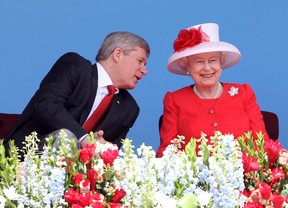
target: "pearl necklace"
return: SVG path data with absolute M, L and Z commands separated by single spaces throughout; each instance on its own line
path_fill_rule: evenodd
M 202 96 L 201 95 L 198 90 L 197 91 L 196 85 L 194 85 L 193 90 L 198 97 L 202 99 L 212 99 L 219 98 L 223 90 L 223 88 L 221 84 L 220 85 L 220 81 L 219 83 L 218 81 L 217 90 L 215 94 L 212 98 L 205 98 Z

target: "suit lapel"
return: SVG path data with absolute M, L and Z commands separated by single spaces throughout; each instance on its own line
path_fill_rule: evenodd
M 98 85 L 97 86 L 98 80 L 98 71 L 95 63 L 93 66 L 92 64 L 92 71 L 91 86 L 91 90 L 89 98 L 86 105 L 85 104 L 85 108 L 84 108 L 80 118 L 80 124 L 83 124 L 88 116 L 89 114 L 95 99 L 96 95 L 96 93 Z

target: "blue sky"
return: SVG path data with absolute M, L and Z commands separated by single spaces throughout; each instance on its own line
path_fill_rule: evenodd
M 179 1 L 149 0 L 144 1 L 130 0 L 117 1 L 95 0 L 75 1 L 77 0 L 47 1 L 27 0 L 19 1 L 11 0 L 7 1 L 1 0 L 0 5 L 0 70 L 1 74 L 0 89 L 1 98 L 0 103 L 0 111 L 6 113 L 21 113 L 24 108 L 38 87 L 40 82 L 57 59 L 63 54 L 69 51 L 77 52 L 93 62 L 98 48 L 107 34 L 113 31 L 130 31 L 144 37 L 149 43 L 151 47 L 151 55 L 147 63 L 148 75 L 143 78 L 132 93 L 141 108 L 141 112 L 134 126 L 129 132 L 128 137 L 133 140 L 134 145 L 138 147 L 143 143 L 150 145 L 156 150 L 159 144 L 158 119 L 162 113 L 163 107 L 162 101 L 166 92 L 175 90 L 192 83 L 191 78 L 172 74 L 166 69 L 167 61 L 173 51 L 172 44 L 180 30 L 199 23 L 214 22 L 220 25 L 220 39 L 233 44 L 242 52 L 242 59 L 237 65 L 222 72 L 221 81 L 226 82 L 249 83 L 255 91 L 258 103 L 262 110 L 272 111 L 278 114 L 280 125 L 280 142 L 287 150 L 288 146 L 288 110 L 287 106 L 288 100 L 286 89 L 288 89 L 287 71 L 288 67 L 288 29 L 287 25 L 288 15 L 288 4 L 286 0 L 272 1 L 233 1 L 229 0 L 215 1 L 201 1 L 183 0 Z

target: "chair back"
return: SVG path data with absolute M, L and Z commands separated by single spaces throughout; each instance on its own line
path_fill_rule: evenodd
M 265 125 L 267 133 L 268 133 L 270 139 L 277 140 L 279 137 L 279 122 L 278 117 L 275 113 L 266 111 L 261 111 Z
M 15 125 L 20 116 L 20 114 L 14 114 L 0 113 L 0 139 L 2 139 L 6 137 L 10 133 L 12 129 Z

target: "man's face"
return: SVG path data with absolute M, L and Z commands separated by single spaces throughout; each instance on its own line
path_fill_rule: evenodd
M 134 89 L 138 81 L 142 79 L 142 77 L 148 73 L 146 66 L 147 60 L 147 55 L 145 50 L 139 47 L 135 47 L 135 50 L 131 51 L 130 53 L 126 55 L 122 53 L 119 63 L 118 67 L 119 67 L 117 80 L 121 82 L 119 82 L 119 87 L 117 88 L 128 89 Z

